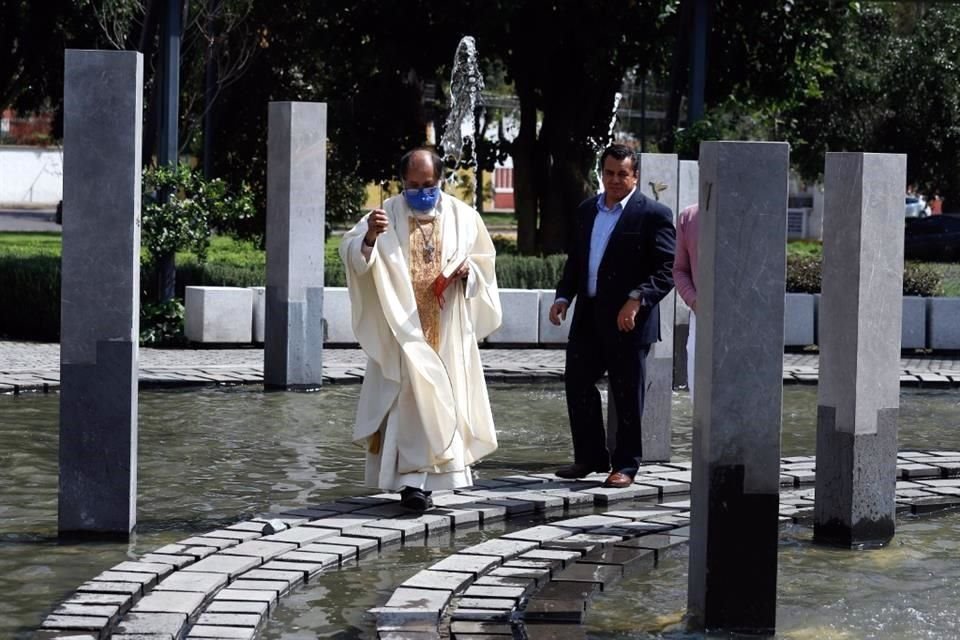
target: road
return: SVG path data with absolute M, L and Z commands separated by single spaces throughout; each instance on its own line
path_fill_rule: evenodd
M 0 231 L 55 232 L 61 231 L 61 226 L 55 223 L 55 209 L 18 209 L 0 208 Z

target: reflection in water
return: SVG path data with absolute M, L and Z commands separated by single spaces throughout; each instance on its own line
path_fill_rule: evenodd
M 50 609 L 80 583 L 123 560 L 190 535 L 271 510 L 271 506 L 294 506 L 355 494 L 363 479 L 363 452 L 349 443 L 359 386 L 329 386 L 318 393 L 263 393 L 253 387 L 143 392 L 140 397 L 139 531 L 129 544 L 61 545 L 56 542 L 58 395 L 0 397 L 0 637 L 26 637 Z M 809 545 L 809 530 L 798 528 L 785 537 L 781 554 L 781 609 L 779 614 L 783 637 L 894 637 L 907 619 L 924 628 L 943 628 L 958 594 L 947 585 L 960 583 L 955 565 L 958 517 L 901 522 L 894 545 L 878 553 L 829 552 Z M 367 637 L 371 631 L 365 610 L 384 602 L 392 588 L 429 560 L 503 530 L 468 532 L 368 561 L 358 568 L 320 577 L 315 583 L 285 598 L 266 637 L 289 640 L 315 637 Z M 477 467 L 479 477 L 551 470 L 572 457 L 561 385 L 490 385 L 490 394 L 502 448 Z M 609 606 L 602 597 L 590 617 L 592 635 L 597 638 L 624 637 L 623 633 L 670 628 L 685 600 L 685 550 L 678 551 L 645 582 L 638 578 L 611 592 Z M 906 392 L 902 399 L 900 448 L 960 449 L 960 396 L 948 391 Z M 784 396 L 783 456 L 813 453 L 816 387 L 788 387 Z M 690 459 L 690 414 L 686 394 L 674 394 L 674 456 Z M 810 606 L 817 606 L 818 629 L 813 636 L 787 635 L 808 628 Z M 933 602 L 903 605 L 907 590 Z M 862 630 L 882 626 L 893 635 L 865 635 Z M 624 622 L 624 610 L 637 613 Z

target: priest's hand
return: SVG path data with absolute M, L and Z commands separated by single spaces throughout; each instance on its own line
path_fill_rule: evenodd
M 455 279 L 468 279 L 470 272 L 470 268 L 469 263 L 465 262 L 453 273 L 452 278 Z
M 383 209 L 373 209 L 367 219 L 367 230 L 364 241 L 369 246 L 373 246 L 378 236 L 387 231 L 389 224 L 389 220 L 386 213 Z
M 552 324 L 556 326 L 560 325 L 562 321 L 566 319 L 566 314 L 569 306 L 567 302 L 563 301 L 554 302 L 549 311 L 549 319 Z
M 628 332 L 633 330 L 636 325 L 636 317 L 641 307 L 640 300 L 628 299 L 622 307 L 617 317 L 617 323 L 618 329 L 622 332 Z

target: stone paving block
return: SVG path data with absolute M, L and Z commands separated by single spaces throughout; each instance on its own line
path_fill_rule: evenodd
M 561 527 L 578 531 L 587 531 L 591 529 L 632 522 L 632 520 L 625 518 L 621 518 L 599 515 L 588 515 L 570 519 L 553 522 L 552 526 Z
M 472 555 L 466 552 L 462 552 L 450 556 L 430 566 L 429 570 L 466 573 L 477 575 L 484 573 L 500 564 L 499 558 L 485 555 Z
M 248 613 L 213 613 L 205 612 L 200 615 L 196 622 L 197 625 L 244 627 L 255 629 L 259 627 L 264 620 L 260 615 Z
M 544 620 L 581 625 L 584 616 L 585 604 L 583 600 L 565 600 L 543 599 L 533 597 L 528 602 L 522 614 L 524 621 Z M 535 628 L 536 624 L 530 627 Z
M 587 494 L 593 496 L 595 503 L 600 506 L 605 506 L 613 503 L 637 499 L 647 497 L 656 497 L 660 494 L 657 488 L 641 484 L 635 484 L 629 487 L 620 488 L 598 487 L 580 490 L 580 493 Z
M 500 610 L 508 612 L 512 610 L 516 604 L 516 600 L 512 599 L 489 598 L 463 597 L 458 600 L 458 607 L 462 607 L 468 609 L 483 609 Z
M 120 622 L 115 630 L 115 634 L 126 634 L 151 637 L 157 635 L 168 634 L 178 639 L 187 622 L 187 615 L 180 613 L 166 613 L 160 612 L 142 613 L 132 612 Z M 113 634 L 112 639 L 118 636 Z
M 190 572 L 177 572 L 168 577 L 157 586 L 154 592 L 171 591 L 183 591 L 209 594 L 225 586 L 228 580 L 228 576 L 221 573 L 213 573 L 192 571 Z
M 529 560 L 538 560 L 554 562 L 559 562 L 561 566 L 566 566 L 581 557 L 581 552 L 573 550 L 549 549 L 540 548 L 529 551 L 517 557 L 518 559 Z
M 512 610 L 490 609 L 478 609 L 458 608 L 451 613 L 452 621 L 504 622 L 508 622 L 511 618 Z
M 285 594 L 288 590 L 288 583 L 285 582 L 266 580 L 246 579 L 246 574 L 230 583 L 230 588 L 240 590 L 263 591 L 274 591 L 278 598 Z
M 283 570 L 260 568 L 245 572 L 240 578 L 247 580 L 263 580 L 279 582 L 286 585 L 285 591 L 305 581 L 306 576 L 302 570 Z
M 652 508 L 647 509 L 618 509 L 605 512 L 605 516 L 624 518 L 637 521 L 664 515 L 670 515 L 675 513 L 674 509 Z
M 112 624 L 118 620 L 121 614 L 119 605 L 85 605 L 65 602 L 59 605 L 52 613 L 52 615 L 65 616 L 89 616 L 107 619 L 107 626 Z
M 526 590 L 524 587 L 512 586 L 472 585 L 464 592 L 463 597 L 504 599 L 513 600 L 519 599 L 524 595 Z M 462 605 L 469 607 L 471 605 Z
M 261 541 L 268 542 L 288 543 L 301 546 L 327 538 L 336 535 L 335 530 L 330 530 L 311 527 L 293 527 L 293 528 L 263 537 Z
M 116 582 L 139 583 L 144 591 L 151 589 L 157 582 L 157 577 L 155 574 L 147 573 L 124 572 L 109 570 L 97 575 L 91 580 L 99 582 Z
M 506 534 L 500 539 L 510 539 L 531 541 L 540 543 L 566 537 L 572 534 L 568 529 L 547 525 L 541 525 Z
M 567 508 L 583 505 L 593 505 L 596 497 L 592 494 L 568 489 L 543 489 L 541 493 L 562 498 Z
M 340 555 L 331 553 L 318 553 L 301 550 L 289 552 L 278 557 L 277 559 L 261 565 L 262 568 L 282 566 L 275 563 L 281 562 L 286 566 L 297 564 L 302 565 L 305 572 L 310 572 L 309 576 L 315 575 L 324 569 L 333 568 L 337 568 L 342 564 L 356 559 L 356 552 L 349 552 L 349 560 L 343 560 Z M 319 570 L 314 570 L 319 566 Z
M 225 601 L 213 600 L 207 606 L 203 615 L 210 614 L 245 614 L 256 615 L 260 617 L 266 616 L 269 610 L 269 603 L 260 601 Z
M 673 480 L 667 480 L 665 479 L 644 477 L 635 479 L 635 486 L 640 485 L 645 486 L 656 487 L 659 491 L 660 497 L 673 494 L 688 494 L 690 490 L 690 484 Z
M 623 572 L 650 569 L 656 564 L 656 552 L 650 549 L 619 547 L 613 547 L 592 552 L 583 557 L 579 562 L 586 564 L 595 564 L 617 566 L 622 568 Z
M 142 593 L 142 589 L 140 583 L 116 582 L 99 582 L 89 581 L 81 585 L 75 590 L 80 593 L 100 593 L 119 594 L 131 597 L 139 597 Z
M 192 556 L 196 561 L 217 552 L 219 548 L 212 546 L 188 546 L 177 544 L 168 544 L 156 549 L 154 553 Z
M 552 573 L 550 568 L 542 567 L 498 567 L 489 572 L 489 576 L 516 579 L 527 579 L 534 580 L 537 585 L 541 585 L 549 581 Z
M 131 610 L 131 614 L 136 613 L 177 613 L 189 617 L 194 615 L 206 600 L 206 594 L 198 592 L 172 591 L 166 591 L 162 592 L 154 591 L 142 598 Z
M 110 622 L 110 618 L 101 616 L 83 615 L 62 615 L 53 613 L 43 620 L 41 627 L 43 629 L 69 631 L 93 631 L 99 636 L 101 630 L 106 628 Z
M 308 507 L 285 509 L 277 512 L 279 517 L 288 518 L 304 518 L 313 521 L 333 516 L 341 512 L 328 509 L 313 508 Z M 353 505 L 353 510 L 359 506 Z
M 539 599 L 547 599 L 573 601 L 578 600 L 586 602 L 601 592 L 601 585 L 594 582 L 551 582 L 546 585 L 533 596 Z
M 510 518 L 525 514 L 533 513 L 538 510 L 535 503 L 528 501 L 515 500 L 506 498 L 487 498 L 475 504 L 480 505 L 487 505 L 495 507 L 499 507 L 503 509 L 506 517 Z
M 435 611 L 438 617 L 449 602 L 451 597 L 451 592 L 444 590 L 421 589 L 404 587 L 399 587 L 393 593 L 385 605 L 386 608 L 421 609 Z
M 95 606 L 117 606 L 121 615 L 127 611 L 132 605 L 134 601 L 130 596 L 122 594 L 82 593 L 77 592 L 71 595 L 62 605 Z
M 224 626 L 198 625 L 192 627 L 187 635 L 187 639 L 200 638 L 208 639 L 233 640 L 253 640 L 257 632 L 255 628 L 232 626 Z
M 360 527 L 353 529 L 348 529 L 343 532 L 348 535 L 358 535 L 362 537 L 370 537 L 369 535 L 364 536 L 364 530 L 374 529 L 374 531 L 384 529 L 395 531 L 399 533 L 399 537 L 402 542 L 406 542 L 418 538 L 423 538 L 426 534 L 426 526 L 423 522 L 410 520 L 391 518 L 382 518 L 370 524 L 376 527 Z
M 474 587 L 475 586 L 513 587 L 522 589 L 524 596 L 534 589 L 537 583 L 535 579 L 527 577 L 522 578 L 498 576 L 492 575 L 482 576 L 473 582 Z
M 544 624 L 539 621 L 533 621 L 536 623 L 525 627 L 526 640 L 584 640 L 587 638 L 585 629 L 581 626 L 574 624 Z
M 238 544 L 240 540 L 209 537 L 189 537 L 174 544 L 186 547 L 202 546 L 215 547 L 218 551 Z
M 492 539 L 461 550 L 461 553 L 475 555 L 489 555 L 498 557 L 505 560 L 530 550 L 539 547 L 538 543 L 524 540 L 516 540 Z
M 291 550 L 298 548 L 298 545 L 294 543 L 274 542 L 259 540 L 252 540 L 224 550 L 218 555 L 231 556 L 245 556 L 258 559 L 260 563 L 265 562 Z
M 217 593 L 214 597 L 214 601 L 224 601 L 257 602 L 266 603 L 271 610 L 276 605 L 278 596 L 276 592 L 272 590 L 266 591 L 233 589 L 228 587 Z
M 507 508 L 502 505 L 498 505 L 486 502 L 478 502 L 474 502 L 462 505 L 461 509 L 467 509 L 475 511 L 480 515 L 482 525 L 486 527 L 488 524 L 506 519 L 507 515 Z
M 336 555 L 341 563 L 357 559 L 361 556 L 376 552 L 378 547 L 377 541 L 365 538 L 346 538 L 337 536 L 318 543 L 312 543 L 301 548 L 300 551 L 311 553 Z
M 940 469 L 934 466 L 922 464 L 911 463 L 909 464 L 897 464 L 897 471 L 902 472 L 903 478 L 911 479 L 933 477 L 940 477 L 941 473 Z
M 190 555 L 170 554 L 148 553 L 140 557 L 141 562 L 167 564 L 179 569 L 191 564 L 195 561 L 195 557 Z
M 664 534 L 652 534 L 623 541 L 614 545 L 620 547 L 646 549 L 654 550 L 657 554 L 658 563 L 662 552 L 672 547 L 688 542 L 688 537 Z
M 503 624 L 479 622 L 467 621 L 452 621 L 450 627 L 450 631 L 454 634 L 455 638 L 461 634 L 466 634 L 494 636 L 505 636 L 513 638 L 513 630 L 510 624 Z
M 595 565 L 579 563 L 575 563 L 554 576 L 554 582 L 586 582 L 599 584 L 604 591 L 609 584 L 618 579 L 622 574 L 622 568 L 608 565 Z
M 566 504 L 562 496 L 557 496 L 550 493 L 533 490 L 522 492 L 509 495 L 509 499 L 531 502 L 535 505 L 535 512 L 542 512 L 562 509 Z M 531 488 L 536 490 L 536 487 Z
M 615 544 L 623 540 L 625 536 L 615 533 L 608 533 L 606 528 L 597 529 L 592 533 L 588 533 L 576 534 L 566 539 L 571 542 L 582 542 L 589 543 L 603 547 Z M 618 525 L 614 528 L 636 526 L 640 523 L 629 523 L 622 525 Z
M 212 538 L 234 540 L 241 542 L 255 539 L 261 537 L 259 533 L 251 531 L 234 530 L 226 529 L 217 529 L 196 537 L 203 539 Z
M 453 528 L 461 528 L 480 524 L 481 518 L 481 513 L 475 510 L 447 507 L 435 509 L 433 513 L 449 518 L 452 523 Z
M 438 496 L 438 492 L 434 492 L 432 497 L 436 507 L 453 507 L 470 503 L 475 501 L 474 496 L 468 496 L 455 493 L 439 494 Z
M 264 520 L 252 520 L 235 523 L 224 528 L 227 530 L 232 531 L 247 531 L 256 533 L 260 536 L 273 534 L 278 532 L 274 525 L 268 521 Z
M 260 559 L 256 557 L 232 555 L 224 555 L 219 553 L 198 561 L 181 571 L 186 572 L 222 573 L 228 576 L 232 579 L 241 574 L 261 564 Z
M 305 527 L 314 527 L 326 529 L 334 529 L 341 533 L 345 530 L 362 526 L 374 522 L 378 518 L 370 516 L 359 516 L 344 514 L 310 521 L 304 524 Z
M 383 529 L 376 529 L 372 527 L 358 527 L 342 535 L 326 539 L 320 544 L 329 544 L 355 547 L 360 556 L 392 544 L 399 544 L 402 536 L 399 531 Z
M 599 547 L 601 543 L 583 540 L 572 540 L 567 538 L 563 539 L 545 542 L 541 546 L 542 549 L 556 549 L 561 550 L 574 551 L 582 555 Z
M 411 514 L 411 510 L 397 503 L 392 503 L 388 504 L 383 504 L 375 506 L 362 507 L 351 514 L 353 515 L 367 517 L 372 517 L 377 519 L 384 518 L 393 518 Z
M 952 510 L 960 508 L 960 496 L 955 496 L 939 495 L 925 498 L 918 498 L 911 500 L 910 507 L 911 513 L 919 515 L 927 513 L 931 513 L 943 510 Z
M 443 590 L 455 593 L 460 592 L 473 581 L 473 573 L 427 570 L 420 571 L 403 582 L 400 587 Z
M 112 571 L 138 573 L 146 573 L 154 575 L 160 579 L 171 573 L 174 569 L 172 565 L 161 563 L 151 563 L 132 561 L 125 561 L 113 566 L 110 570 Z

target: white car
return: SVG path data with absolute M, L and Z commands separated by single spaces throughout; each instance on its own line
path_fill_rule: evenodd
M 929 215 L 929 208 L 925 200 L 922 196 L 905 196 L 905 218 L 921 218 Z

